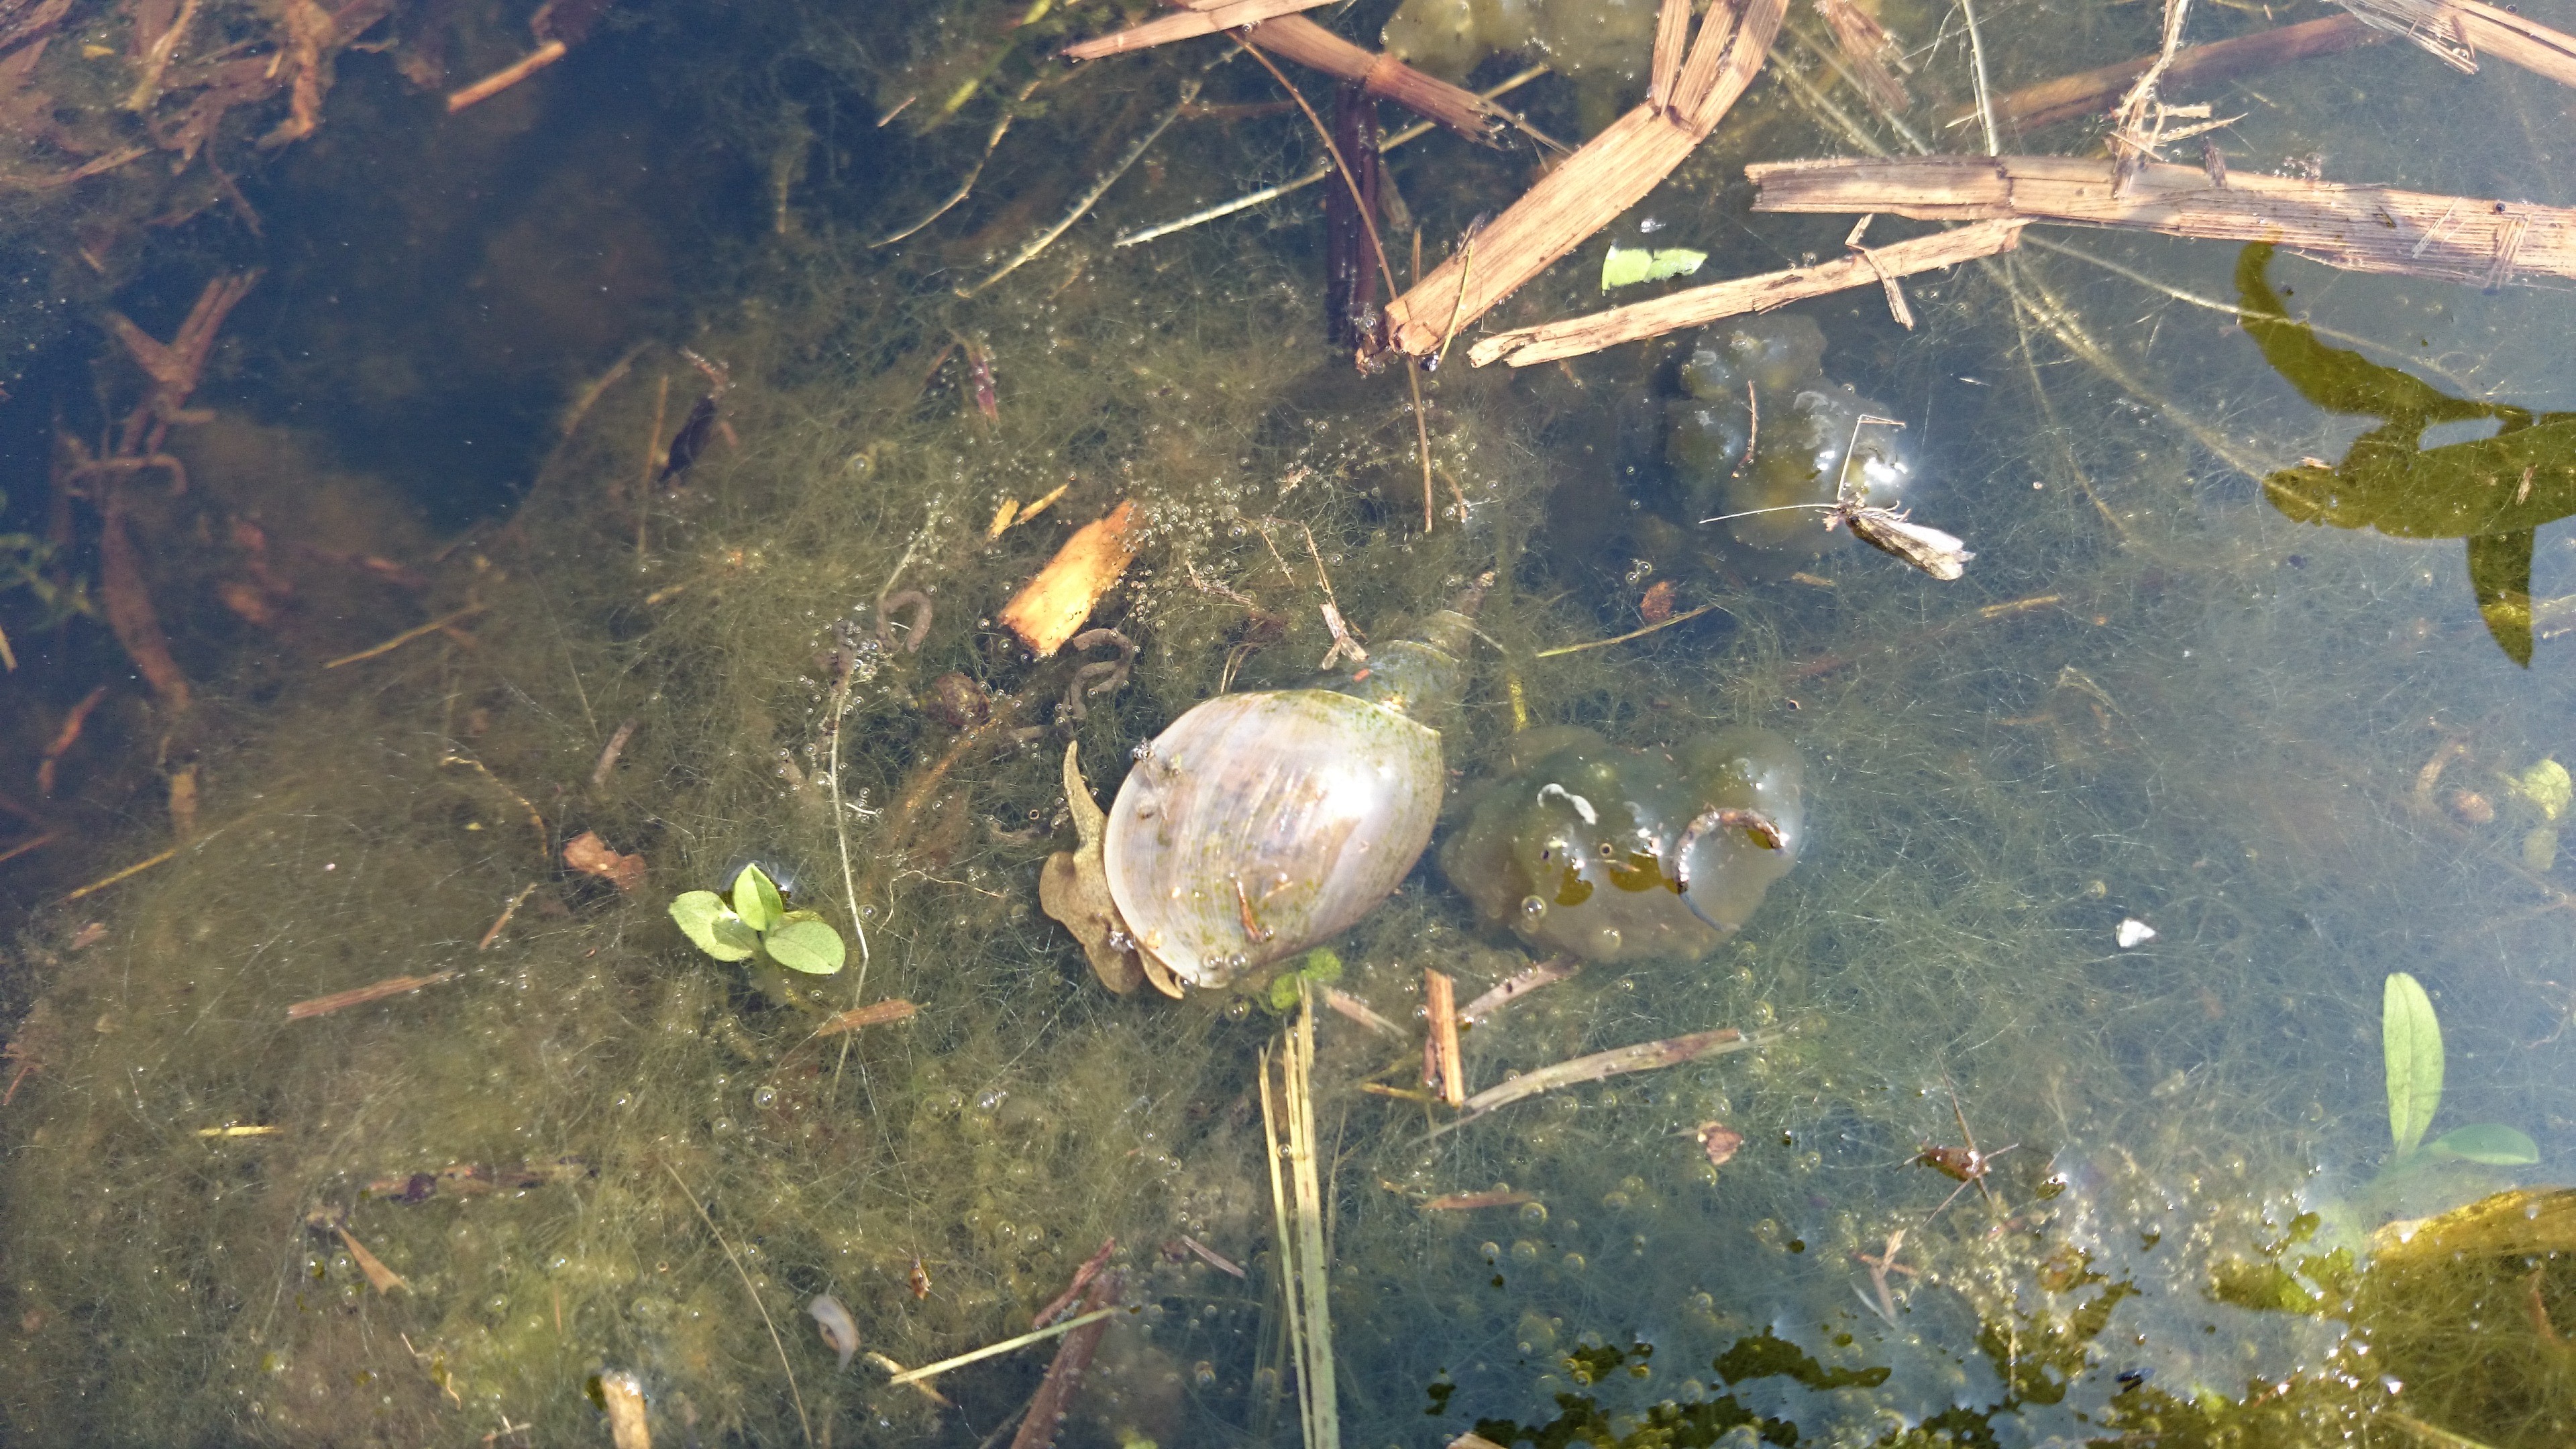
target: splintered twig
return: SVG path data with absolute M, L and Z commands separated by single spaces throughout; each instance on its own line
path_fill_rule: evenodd
M 2576 39 L 2479 0 L 2338 0 L 2360 23 L 2406 39 L 2464 73 L 2475 73 L 2480 53 L 2492 55 L 2566 85 L 2576 85 Z
M 1456 329 L 1472 323 L 1532 278 L 1645 197 L 1707 137 L 1760 70 L 1785 15 L 1785 0 L 1720 0 L 1708 13 L 1685 57 L 1677 33 L 1687 20 L 1687 0 L 1667 0 L 1658 34 L 1651 96 L 1565 160 L 1476 236 L 1472 277 L 1464 255 L 1454 255 L 1387 307 L 1385 322 L 1389 346 L 1417 358 L 1436 354 Z
M 1466 1101 L 1453 978 L 1437 970 L 1424 970 L 1426 1019 L 1429 1027 L 1425 1042 L 1425 1086 L 1438 1092 L 1442 1101 L 1455 1109 Z
M 1509 1003 L 1544 986 L 1570 978 L 1580 971 L 1580 962 L 1557 957 L 1527 967 L 1487 990 L 1472 1001 L 1460 1014 L 1461 1021 L 1476 1026 Z
M 1919 219 L 1958 221 L 2019 219 L 2121 228 L 2203 239 L 2269 242 L 2337 268 L 2467 282 L 2491 287 L 2536 276 L 2576 277 L 2576 210 L 2253 174 L 2235 174 L 2219 186 L 2201 166 L 2139 165 L 2126 195 L 2118 192 L 2119 162 L 2076 157 L 1935 157 L 1907 159 L 1833 159 L 1754 164 L 1746 172 L 1759 188 L 1755 210 L 1786 212 L 1887 212 Z
M 1470 347 L 1469 359 L 1479 367 L 1500 360 L 1518 368 L 1560 360 L 1738 315 L 1767 311 L 1794 301 L 1938 269 L 2015 248 L 2025 221 L 2009 218 L 1923 235 L 1815 265 L 1717 282 L 1594 314 L 1491 335 Z

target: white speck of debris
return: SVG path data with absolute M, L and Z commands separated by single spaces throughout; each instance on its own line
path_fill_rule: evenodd
M 1538 793 L 1538 797 L 1542 802 L 1552 795 L 1563 798 L 1570 804 L 1584 823 L 1589 825 L 1598 823 L 1597 811 L 1587 799 L 1566 790 L 1561 784 L 1552 782 L 1543 786 Z
M 2154 929 L 2136 918 L 2124 918 L 2117 927 L 2115 934 L 2117 945 L 2124 950 L 2131 949 L 2155 938 L 2158 934 Z

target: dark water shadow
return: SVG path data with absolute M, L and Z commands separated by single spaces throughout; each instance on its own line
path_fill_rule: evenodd
M 2264 481 L 2264 493 L 2283 514 L 2296 520 L 2420 539 L 2462 538 L 2479 612 L 2496 643 L 2515 663 L 2528 667 L 2533 647 L 2531 580 L 2535 530 L 2576 512 L 2576 412 L 2547 413 L 2446 395 L 2408 373 L 2320 343 L 2308 327 L 2290 320 L 2264 272 L 2274 248 L 2260 242 L 2245 247 L 2237 269 L 2241 322 L 2273 367 L 2313 404 L 2330 411 L 2379 418 L 2383 423 L 2357 438 L 2338 465 L 2309 464 L 2275 473 Z M 2421 436 L 2438 423 L 2496 422 L 2493 436 L 2425 448 Z

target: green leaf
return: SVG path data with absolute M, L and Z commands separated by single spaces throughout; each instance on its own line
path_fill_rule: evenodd
M 1330 985 L 1338 982 L 1343 976 L 1343 963 L 1336 953 L 1327 948 L 1319 948 L 1309 951 L 1297 974 L 1321 985 Z M 1290 982 L 1290 1006 L 1295 1004 L 1294 981 Z
M 715 893 L 703 890 L 686 892 L 672 901 L 668 910 L 675 923 L 700 950 L 720 961 L 746 960 L 756 951 L 756 943 L 738 915 Z
M 2520 1131 L 2499 1124 L 2481 1123 L 2454 1129 L 2429 1144 L 2428 1151 L 2437 1155 L 2454 1157 L 2481 1164 L 2500 1166 L 2528 1165 L 2538 1161 L 2537 1145 Z
M 1657 250 L 1620 247 L 1614 243 L 1604 257 L 1601 286 L 1604 292 L 1619 287 L 1691 274 L 1706 260 L 1706 252 L 1680 248 Z
M 785 916 L 784 900 L 774 884 L 757 864 L 746 865 L 731 890 L 733 909 L 753 931 L 765 933 L 774 928 Z
M 764 937 L 763 944 L 769 956 L 781 966 L 806 974 L 825 975 L 838 973 L 846 961 L 846 948 L 836 930 L 826 922 L 816 919 L 784 923 Z
M 2386 977 L 2383 1010 L 2383 1042 L 2390 1124 L 2396 1150 L 2400 1155 L 2412 1152 L 2421 1142 L 2439 1106 L 2444 1072 L 2444 1055 L 2437 1015 L 2419 981 L 2402 971 Z

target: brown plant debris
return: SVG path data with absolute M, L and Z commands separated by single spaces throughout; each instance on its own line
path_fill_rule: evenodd
M 563 855 L 564 864 L 573 870 L 597 876 L 610 882 L 622 892 L 632 892 L 643 883 L 648 868 L 641 854 L 621 854 L 608 847 L 596 833 L 586 831 L 565 844 Z
M 1676 1065 L 1761 1044 L 1767 1038 L 1728 1028 L 1688 1034 L 1586 1055 L 1513 1077 L 1466 1100 L 1459 1118 L 1434 1130 L 1434 1135 L 1516 1102 L 1566 1086 L 1599 1081 L 1615 1075 Z
M 59 761 L 81 738 L 88 716 L 107 695 L 107 686 L 103 684 L 95 687 L 68 711 L 63 723 L 43 753 L 37 773 L 37 793 L 39 797 L 50 797 L 55 787 Z
M 1990 221 L 1912 238 L 1814 265 L 1717 282 L 1589 315 L 1496 334 L 1479 340 L 1469 349 L 1470 360 L 1480 367 L 1499 360 L 1518 368 L 1560 360 L 1742 314 L 1767 311 L 1798 300 L 1878 283 L 2012 250 L 2017 246 L 2024 220 Z
M 427 987 L 456 979 L 460 973 L 452 968 L 423 976 L 398 976 L 353 989 L 291 1004 L 286 1011 L 288 1020 L 298 1020 L 330 1014 L 345 1009 L 415 992 Z
M 2576 85 L 2576 39 L 2480 0 L 2339 0 L 2355 19 L 2375 29 L 2407 39 L 2463 73 L 2475 73 L 2480 53 L 2494 56 L 2566 85 Z
M 336 1235 L 376 1292 L 385 1294 L 408 1286 L 405 1280 L 359 1243 L 347 1229 L 344 1214 L 318 1209 L 305 1217 L 307 1229 Z
M 1492 1190 L 1480 1192 L 1451 1194 L 1433 1198 L 1421 1204 L 1424 1211 L 1469 1211 L 1528 1204 L 1539 1201 L 1533 1194 L 1513 1190 Z
M 1458 1022 L 1453 979 L 1437 970 L 1424 970 L 1425 1006 L 1428 1030 L 1425 1042 L 1424 1085 L 1438 1092 L 1443 1102 L 1454 1108 L 1465 1102 Z
M 585 1180 L 597 1175 L 597 1166 L 576 1156 L 501 1165 L 451 1164 L 434 1172 L 395 1173 L 370 1180 L 365 1189 L 366 1197 L 413 1206 L 439 1196 L 469 1197 L 507 1191 L 522 1191 Z
M 2024 220 L 2111 227 L 2214 240 L 2269 242 L 2340 269 L 2452 280 L 2490 287 L 2535 276 L 2576 277 L 2576 209 L 2241 173 L 2216 186 L 2202 166 L 2138 165 L 2124 195 L 2116 162 L 2062 157 L 1945 157 L 1835 159 L 1755 164 L 1746 169 L 1759 188 L 1755 209 L 1785 212 L 1884 212 L 1931 221 Z
M 1133 993 L 1146 979 L 1145 970 L 1124 929 L 1123 922 L 1107 888 L 1102 850 L 1105 819 L 1080 772 L 1077 742 L 1068 744 L 1062 768 L 1063 783 L 1078 842 L 1076 850 L 1054 852 L 1042 868 L 1038 890 L 1042 912 L 1066 927 L 1081 946 L 1099 981 L 1112 992 L 1123 995 Z
M 2350 16 L 2334 15 L 2175 51 L 2159 82 L 2182 87 L 2258 72 L 2278 64 L 2337 53 L 2376 42 L 2382 36 Z M 2032 129 L 2081 116 L 2103 114 L 2157 63 L 2160 52 L 2066 76 L 1994 97 L 1993 105 L 1998 121 Z M 1974 124 L 1978 116 L 1972 106 L 1944 118 L 1945 128 Z
M 872 1025 L 887 1024 L 909 1020 L 917 1014 L 919 1008 L 907 999 L 886 999 L 843 1011 L 826 1020 L 815 1032 L 817 1036 L 841 1034 Z
M 1186 8 L 1139 25 L 1066 47 L 1064 54 L 1074 60 L 1091 60 L 1250 25 L 1276 17 L 1294 14 L 1324 4 L 1328 0 L 1183 0 Z
M 1461 1020 L 1470 1025 L 1480 1024 L 1507 1004 L 1542 987 L 1571 978 L 1581 970 L 1581 962 L 1569 958 L 1557 957 L 1524 968 L 1476 997 L 1460 1014 Z
M 1118 581 L 1135 556 L 1130 537 L 1136 519 L 1133 500 L 1122 501 L 1104 517 L 1076 531 L 1041 570 L 1004 607 L 1000 619 L 1040 658 L 1051 656 L 1080 630 L 1099 601 Z
M 1705 139 L 1757 74 L 1784 18 L 1785 0 L 1716 0 L 1685 55 L 1680 39 L 1687 25 L 1688 0 L 1666 0 L 1655 46 L 1650 97 L 1571 155 L 1450 258 L 1389 305 L 1384 318 L 1388 346 L 1416 358 L 1435 355 L 1453 335 L 1645 197 Z
M 1065 1335 L 1011 1442 L 1011 1449 L 1051 1449 L 1063 1419 L 1109 1325 L 1108 1317 L 1097 1316 Z M 1100 1314 L 1117 1303 L 1122 1275 L 1114 1270 L 1101 1274 L 1091 1282 L 1082 1303 L 1086 1314 Z M 1104 1244 L 1103 1257 L 1115 1243 Z

